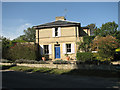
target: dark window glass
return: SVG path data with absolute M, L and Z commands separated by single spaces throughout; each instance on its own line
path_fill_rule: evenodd
M 48 45 L 44 45 L 44 54 L 49 54 L 49 46 Z
M 55 36 L 58 36 L 58 28 L 55 28 Z
M 71 44 L 66 44 L 66 46 L 67 52 L 71 52 Z

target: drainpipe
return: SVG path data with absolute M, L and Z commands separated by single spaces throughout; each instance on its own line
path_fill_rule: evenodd
M 38 38 L 37 36 L 38 40 L 38 60 L 39 58 L 39 54 L 40 56 L 39 49 L 39 28 L 38 30 Z
M 77 35 L 78 37 L 77 33 L 78 35 L 77 30 L 77 26 L 75 26 L 76 38 L 76 51 L 75 51 L 77 55 Z M 75 58 L 76 60 L 76 56 L 75 54 Z

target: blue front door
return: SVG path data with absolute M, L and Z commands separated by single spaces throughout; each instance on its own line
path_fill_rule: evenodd
M 60 47 L 55 47 L 55 58 L 60 58 Z

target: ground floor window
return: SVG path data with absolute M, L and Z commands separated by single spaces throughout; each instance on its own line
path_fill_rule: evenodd
M 71 44 L 66 44 L 66 49 L 67 53 L 71 53 Z
M 44 45 L 44 54 L 49 54 L 49 45 Z

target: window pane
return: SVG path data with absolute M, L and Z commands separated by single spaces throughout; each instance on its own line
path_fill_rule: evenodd
M 55 28 L 55 36 L 58 36 L 58 28 Z
M 67 52 L 71 52 L 71 44 L 66 44 L 66 48 Z
M 44 54 L 49 54 L 49 49 L 48 45 L 44 45 Z

